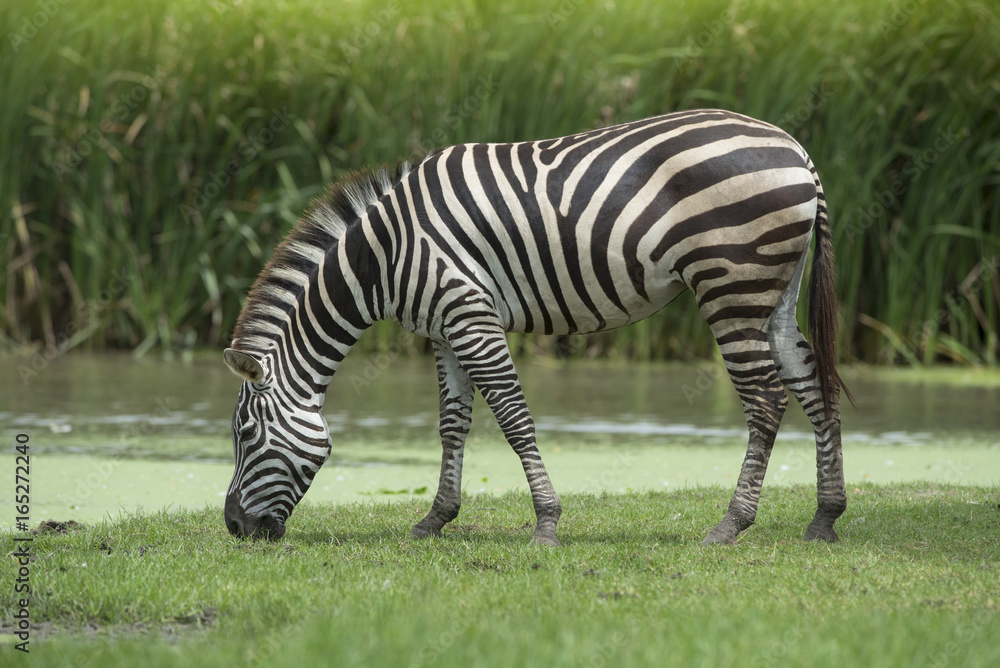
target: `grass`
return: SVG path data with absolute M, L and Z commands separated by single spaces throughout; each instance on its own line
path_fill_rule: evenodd
M 567 497 L 560 532 L 563 547 L 550 550 L 529 546 L 531 511 L 527 494 L 467 496 L 461 515 L 442 540 L 412 541 L 406 532 L 426 509 L 426 502 L 312 506 L 294 515 L 285 539 L 277 544 L 238 542 L 226 535 L 218 508 L 182 513 L 160 512 L 34 537 L 32 665 L 385 665 L 389 666 L 828 665 L 991 666 L 1000 660 L 997 581 L 1000 519 L 997 490 L 921 483 L 850 488 L 849 508 L 839 525 L 841 544 L 801 543 L 800 536 L 813 510 L 813 490 L 805 487 L 766 487 L 758 522 L 735 546 L 703 548 L 697 542 L 722 514 L 729 490 L 698 488 L 681 492 Z M 0 599 L 4 621 L 12 617 L 10 587 Z M 12 571 L 6 561 L 2 574 L 9 583 Z
M 0 157 L 0 254 L 6 268 L 0 275 L 0 340 L 20 345 L 171 350 L 226 343 L 247 289 L 274 246 L 321 187 L 348 169 L 420 154 L 433 147 L 467 141 L 504 141 L 548 137 L 679 109 L 717 105 L 775 122 L 793 133 L 813 155 L 831 203 L 844 317 L 843 353 L 867 361 L 917 364 L 939 360 L 993 365 L 1000 345 L 1000 196 L 1000 87 L 1000 13 L 995 3 L 931 0 L 872 9 L 870 3 L 766 0 L 647 3 L 428 2 L 342 2 L 333 7 L 312 0 L 215 2 L 152 0 L 139 8 L 121 0 L 56 4 L 42 27 L 31 27 L 35 6 L 6 2 L 0 9 L 5 52 L 0 70 L 0 132 L 12 142 Z M 650 358 L 706 356 L 714 349 L 710 334 L 689 298 L 633 327 L 572 343 L 570 354 Z M 534 335 L 518 341 L 519 349 L 551 353 L 564 343 Z M 361 344 L 374 349 L 398 337 L 393 326 L 378 326 Z

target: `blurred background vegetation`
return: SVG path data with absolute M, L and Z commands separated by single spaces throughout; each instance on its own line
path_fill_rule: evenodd
M 841 351 L 844 358 L 883 363 L 996 363 L 1000 325 L 1000 5 L 993 1 L 911 0 L 895 3 L 754 0 L 667 2 L 540 0 L 383 2 L 124 0 L 9 0 L 0 6 L 0 131 L 3 141 L 0 163 L 0 348 L 57 353 L 74 347 L 173 351 L 225 345 L 251 281 L 312 197 L 346 170 L 421 155 L 434 147 L 467 141 L 507 141 L 546 138 L 680 109 L 720 106 L 776 123 L 796 137 L 814 158 L 831 203 L 842 310 Z M 541 336 L 514 337 L 518 351 L 642 359 L 710 356 L 715 345 L 692 300 L 687 295 L 662 313 L 624 330 L 562 340 Z M 381 322 L 360 343 L 371 350 L 400 340 L 398 326 Z M 420 340 L 404 339 L 409 350 L 421 348 Z

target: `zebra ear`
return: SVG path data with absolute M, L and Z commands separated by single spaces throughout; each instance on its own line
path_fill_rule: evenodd
M 264 377 L 264 370 L 260 361 L 255 357 L 247 353 L 230 348 L 224 350 L 224 360 L 233 372 L 248 381 L 256 383 L 260 383 Z

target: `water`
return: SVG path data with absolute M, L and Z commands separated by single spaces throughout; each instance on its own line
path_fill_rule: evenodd
M 46 434 L 42 447 L 81 452 L 113 451 L 137 429 L 167 447 L 152 449 L 140 442 L 132 445 L 132 456 L 230 461 L 229 425 L 239 381 L 215 356 L 202 356 L 186 363 L 118 355 L 66 355 L 22 381 L 26 361 L 16 358 L 0 359 L 0 428 Z M 590 362 L 564 363 L 523 360 L 518 365 L 524 390 L 540 431 L 546 434 L 601 434 L 703 443 L 745 438 L 745 425 L 734 390 L 719 366 L 677 363 L 641 365 Z M 917 444 L 968 439 L 991 441 L 1000 430 L 1000 373 L 957 371 L 943 383 L 909 371 L 844 371 L 860 409 L 844 406 L 845 442 Z M 342 440 L 388 440 L 401 444 L 433 435 L 436 428 L 437 388 L 432 361 L 396 359 L 380 372 L 364 356 L 347 359 L 331 386 L 325 410 L 332 432 Z M 780 438 L 811 438 L 811 427 L 793 401 L 783 421 Z M 495 426 L 485 406 L 478 402 L 474 422 Z M 187 448 L 181 442 L 194 438 L 198 448 Z
M 239 382 L 215 354 L 183 362 L 118 355 L 65 355 L 34 369 L 25 358 L 0 358 L 0 424 L 5 434 L 27 433 L 31 438 L 33 514 L 37 517 L 92 519 L 125 510 L 220 504 L 233 469 L 229 424 Z M 746 428 L 735 391 L 719 365 L 668 364 L 630 365 L 602 362 L 559 363 L 551 360 L 522 360 L 518 365 L 524 390 L 537 424 L 540 446 L 558 491 L 610 491 L 735 482 L 746 443 Z M 968 484 L 997 484 L 1000 471 L 1000 373 L 967 371 L 902 372 L 844 370 L 860 409 L 844 408 L 845 473 L 849 482 L 927 479 Z M 325 410 L 333 435 L 334 453 L 306 498 L 313 501 L 388 498 L 394 493 L 433 495 L 439 460 L 436 377 L 431 360 L 388 359 L 350 356 L 331 385 Z M 526 488 L 517 458 L 510 452 L 483 402 L 477 397 L 467 456 L 465 488 L 470 491 L 500 492 Z M 785 416 L 766 481 L 768 485 L 814 481 L 812 429 L 794 401 Z M 12 454 L 0 463 L 7 480 L 13 478 Z M 0 488 L 0 503 L 13 504 L 11 485 Z

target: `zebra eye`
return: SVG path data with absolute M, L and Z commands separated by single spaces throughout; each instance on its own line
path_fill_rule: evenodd
M 241 441 L 253 440 L 256 436 L 257 432 L 257 424 L 252 422 L 244 425 L 240 428 L 238 433 Z

